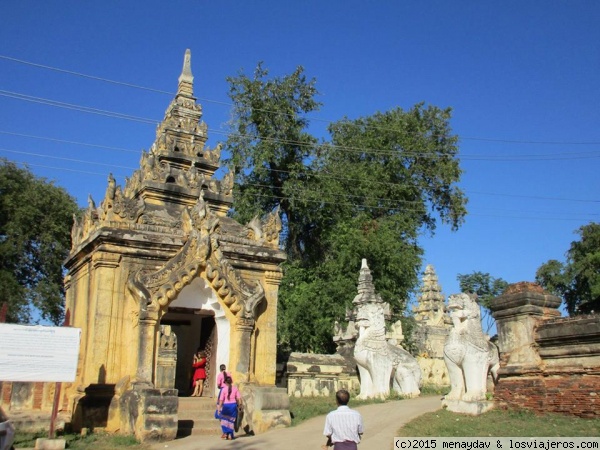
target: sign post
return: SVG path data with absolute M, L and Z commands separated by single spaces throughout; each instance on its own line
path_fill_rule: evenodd
M 4 350 L 0 353 L 0 380 L 6 381 L 29 382 L 56 382 L 50 426 L 49 438 L 54 439 L 56 419 L 60 402 L 60 390 L 63 382 L 71 382 L 75 381 L 80 345 L 81 329 L 68 327 L 71 313 L 67 310 L 63 327 L 35 326 L 0 323 L 0 341 Z
M 60 394 L 62 383 L 60 382 L 56 382 L 53 402 L 53 406 L 51 416 L 49 431 L 49 438 L 54 440 L 55 436 L 55 429 L 56 419 L 58 414 L 58 410 L 60 401 Z M 71 310 L 67 309 L 64 321 L 62 326 L 66 327 L 70 326 L 70 311 Z

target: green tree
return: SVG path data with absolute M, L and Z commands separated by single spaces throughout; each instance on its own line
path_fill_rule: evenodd
M 466 213 L 466 198 L 456 186 L 462 172 L 459 166 L 457 140 L 450 127 L 451 110 L 420 104 L 405 112 L 400 108 L 354 120 L 344 119 L 329 126 L 330 139 L 320 142 L 307 131 L 309 122 L 305 115 L 321 106 L 314 99 L 317 93 L 314 79 L 307 80 L 301 68 L 282 78 L 267 79 L 268 72 L 259 64 L 252 80 L 243 74 L 229 79 L 234 109 L 232 131 L 226 146 L 231 153 L 230 163 L 236 167 L 238 184 L 234 206 L 236 218 L 243 221 L 281 205 L 284 226 L 284 243 L 288 256 L 279 296 L 279 342 L 291 350 L 325 352 L 333 350 L 332 334 L 334 320 L 343 320 L 345 311 L 356 294 L 356 285 L 362 258 L 366 258 L 373 274 L 376 289 L 397 315 L 402 316 L 408 295 L 417 285 L 423 251 L 418 242 L 419 235 L 424 231 L 434 232 L 438 217 L 454 229 L 459 227 Z
M 226 144 L 231 154 L 228 164 L 236 170 L 235 217 L 241 221 L 247 221 L 257 214 L 263 214 L 279 205 L 286 225 L 285 249 L 292 259 L 300 258 L 309 232 L 306 225 L 311 219 L 310 204 L 298 204 L 296 192 L 303 189 L 310 174 L 305 162 L 314 156 L 317 140 L 306 131 L 308 120 L 305 115 L 318 109 L 321 105 L 314 98 L 317 94 L 314 79 L 307 80 L 303 68 L 299 67 L 290 75 L 268 79 L 268 71 L 259 62 L 252 79 L 241 73 L 236 77 L 229 77 L 230 89 L 229 95 L 233 102 L 232 129 Z
M 29 323 L 32 319 L 32 308 L 37 308 L 43 318 L 59 324 L 63 316 L 64 291 L 63 282 L 63 261 L 67 257 L 70 247 L 70 231 L 74 214 L 78 209 L 75 201 L 65 190 L 42 178 L 36 177 L 26 168 L 20 168 L 5 159 L 0 159 L 0 300 L 8 303 L 7 321 L 15 323 Z
M 500 296 L 509 284 L 501 278 L 492 277 L 489 273 L 484 273 L 477 270 L 470 274 L 458 274 L 457 279 L 459 282 L 459 286 L 462 292 L 472 293 L 477 295 L 477 302 L 483 308 L 482 322 L 484 322 L 487 333 L 492 328 L 495 322 L 491 315 L 490 304 L 496 297 Z
M 566 263 L 555 260 L 550 260 L 538 268 L 536 275 L 536 281 L 549 291 L 564 299 L 569 314 L 583 314 L 600 312 L 600 224 L 593 222 L 580 228 L 576 231 L 580 236 L 580 240 L 573 241 L 566 255 Z
M 320 240 L 317 249 L 328 257 L 320 259 L 315 267 L 320 279 L 329 281 L 346 280 L 346 290 L 336 292 L 339 298 L 344 291 L 349 299 L 353 297 L 361 258 L 366 258 L 373 273 L 376 289 L 397 315 L 402 315 L 409 295 L 417 285 L 423 251 L 417 239 L 425 231 L 434 232 L 437 224 L 436 216 L 456 230 L 466 214 L 466 198 L 456 185 L 462 172 L 457 157 L 457 137 L 452 134 L 450 126 L 451 110 L 418 104 L 406 111 L 398 108 L 354 120 L 345 119 L 330 125 L 331 142 L 321 148 L 317 173 L 321 174 L 318 191 L 325 203 L 323 217 L 329 219 L 321 222 Z

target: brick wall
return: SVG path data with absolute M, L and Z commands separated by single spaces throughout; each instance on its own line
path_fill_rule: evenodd
M 4 382 L 0 381 L 0 405 L 2 405 L 6 410 L 10 404 L 10 398 L 12 390 L 12 383 L 10 382 Z
M 32 382 L 30 383 L 16 383 L 17 386 L 26 386 L 26 389 L 15 388 L 15 382 L 0 382 L 0 404 L 3 408 L 7 412 L 13 409 L 21 410 L 42 411 L 50 411 L 52 407 L 55 383 Z
M 541 413 L 550 412 L 585 417 L 600 418 L 600 315 L 561 317 L 559 310 L 561 299 L 548 293 L 534 283 L 521 282 L 509 286 L 500 297 L 493 300 L 490 307 L 497 322 L 499 348 L 501 355 L 499 378 L 494 395 L 500 406 L 507 408 L 522 408 Z
M 566 414 L 589 418 L 600 418 L 600 374 L 574 374 L 565 372 L 548 375 L 542 374 L 531 376 L 511 376 L 500 379 L 495 389 L 494 397 L 502 408 L 523 408 L 544 414 L 548 412 Z

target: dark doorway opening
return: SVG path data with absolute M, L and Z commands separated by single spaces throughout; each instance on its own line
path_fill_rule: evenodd
M 206 351 L 208 361 L 206 366 L 207 376 L 202 396 L 212 397 L 214 392 L 215 369 L 212 356 L 216 354 L 216 324 L 213 316 L 208 314 L 204 315 L 201 311 L 178 309 L 174 310 L 170 309 L 161 320 L 161 325 L 169 325 L 177 337 L 177 357 L 174 386 L 178 391 L 178 396 L 189 396 L 193 389 L 192 382 L 193 370 L 192 366 L 194 354 L 200 349 Z

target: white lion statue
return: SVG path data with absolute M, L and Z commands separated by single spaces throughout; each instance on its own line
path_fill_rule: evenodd
M 444 360 L 447 366 L 450 380 L 451 388 L 450 392 L 445 396 L 445 400 L 460 400 L 470 402 L 486 400 L 488 373 L 491 373 L 494 384 L 497 380 L 497 373 L 499 365 L 498 349 L 483 332 L 481 324 L 480 308 L 471 295 L 464 293 L 450 295 L 448 307 L 453 325 L 444 347 Z
M 360 378 L 360 393 L 358 398 L 363 399 L 377 397 L 384 398 L 389 395 L 391 380 L 393 390 L 407 397 L 415 397 L 420 394 L 421 376 L 421 371 L 416 359 L 405 350 L 400 347 L 393 346 L 386 341 L 385 323 L 383 306 L 378 303 L 366 303 L 359 307 L 355 320 L 359 333 L 354 349 L 354 357 L 358 367 Z

